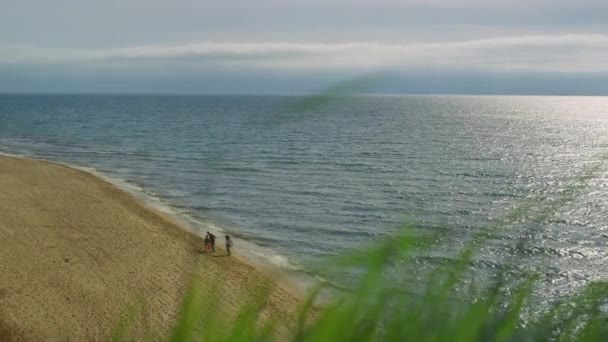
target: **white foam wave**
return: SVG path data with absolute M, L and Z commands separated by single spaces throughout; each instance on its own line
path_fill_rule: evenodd
M 267 261 L 272 265 L 282 269 L 293 271 L 298 271 L 303 269 L 301 267 L 293 263 L 286 257 L 282 255 L 277 254 L 272 251 L 262 247 L 256 246 L 248 251 L 256 257 Z
M 0 152 L 0 156 L 4 156 L 8 157 L 19 158 L 23 159 L 28 158 L 24 155 L 20 154 L 9 153 L 1 151 Z
M 134 196 L 152 209 L 168 215 L 181 226 L 190 231 L 200 236 L 204 236 L 209 231 L 216 235 L 221 236 L 227 233 L 225 229 L 211 222 L 198 219 L 186 212 L 178 210 L 160 198 L 156 193 L 124 179 L 110 176 L 91 167 L 74 166 L 66 164 L 71 167 L 87 172 L 112 184 L 120 189 L 129 193 Z M 303 268 L 293 263 L 287 256 L 280 255 L 269 249 L 259 246 L 252 242 L 245 240 L 232 237 L 235 244 L 235 253 L 257 263 L 269 264 L 280 269 L 292 271 L 299 271 Z

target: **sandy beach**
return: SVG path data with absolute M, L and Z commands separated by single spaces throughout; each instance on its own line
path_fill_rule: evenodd
M 168 217 L 145 206 L 131 195 L 89 173 L 65 166 L 44 161 L 0 156 L 0 335 L 17 340 L 106 341 L 130 306 L 144 307 L 144 313 L 137 318 L 134 329 L 143 331 L 154 330 L 160 335 L 166 335 L 176 317 L 185 292 L 195 273 L 200 274 L 197 281 L 197 289 L 212 296 L 214 288 L 221 284 L 221 307 L 217 316 L 224 320 L 233 319 L 241 306 L 243 295 L 259 286 L 255 279 L 269 279 L 269 275 L 235 257 L 227 257 L 220 238 L 216 255 L 201 254 L 203 240 L 179 226 Z M 288 321 L 298 302 L 298 295 L 278 285 L 267 300 L 267 311 Z M 287 329 L 285 324 L 277 333 L 282 334 Z

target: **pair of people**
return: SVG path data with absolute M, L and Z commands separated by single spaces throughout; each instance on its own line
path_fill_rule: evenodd
M 215 243 L 216 237 L 213 233 L 207 232 L 206 237 L 205 235 L 204 242 L 205 252 L 215 252 Z M 227 253 L 230 257 L 231 253 L 231 249 L 233 245 L 233 243 L 229 235 L 225 235 L 226 243 L 226 247 Z
M 208 231 L 204 239 L 204 248 L 205 252 L 215 252 L 215 244 L 216 236 L 213 234 L 209 232 Z

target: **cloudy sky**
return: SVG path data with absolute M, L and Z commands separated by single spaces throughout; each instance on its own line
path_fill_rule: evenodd
M 1 0 L 0 5 L 0 92 L 201 93 L 298 93 L 319 91 L 335 82 L 370 75 L 380 75 L 367 91 L 424 93 L 608 94 L 608 1 L 602 0 L 330 0 L 228 0 L 216 1 L 194 0 L 53 0 Z

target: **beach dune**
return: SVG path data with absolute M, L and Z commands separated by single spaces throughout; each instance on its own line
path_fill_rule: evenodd
M 19 340 L 107 340 L 130 306 L 144 307 L 147 314 L 136 323 L 143 330 L 154 329 L 159 335 L 166 335 L 177 316 L 186 289 L 191 282 L 193 273 L 200 272 L 197 285 L 200 291 L 209 291 L 221 281 L 222 285 L 220 319 L 231 319 L 239 309 L 242 295 L 254 287 L 253 279 L 265 276 L 256 268 L 233 257 L 223 257 L 224 250 L 219 248 L 216 257 L 201 253 L 202 243 L 199 237 L 181 228 L 168 217 L 145 206 L 132 196 L 91 174 L 62 165 L 44 161 L 0 156 L 0 334 Z M 267 310 L 280 317 L 288 317 L 298 302 L 297 296 L 278 286 L 268 300 Z

